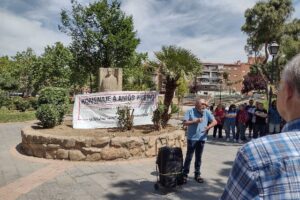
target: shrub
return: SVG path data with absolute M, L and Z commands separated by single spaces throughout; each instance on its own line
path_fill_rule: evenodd
M 66 89 L 53 87 L 48 87 L 41 90 L 38 99 L 38 106 L 44 105 L 47 104 L 51 104 L 55 106 L 59 114 L 58 117 L 58 124 L 60 124 L 63 120 L 64 115 L 66 114 L 69 108 L 69 97 L 68 92 Z
M 38 103 L 38 105 L 46 104 L 61 105 L 68 105 L 69 103 L 69 97 L 68 92 L 67 90 L 63 88 L 51 87 L 47 87 L 43 89 L 39 92 Z
M 41 104 L 43 105 L 39 106 L 36 112 L 36 116 L 39 121 L 40 119 L 41 125 L 45 128 L 52 128 L 57 125 L 58 125 L 59 121 L 59 113 L 56 106 L 52 104 Z
M 9 99 L 8 93 L 7 92 L 0 89 L 0 107 L 5 106 L 7 106 Z
M 165 106 L 160 100 L 156 110 L 153 113 L 152 121 L 156 130 L 160 130 L 162 127 L 165 128 L 167 124 L 167 122 L 172 116 L 174 114 L 179 112 L 179 107 L 172 103 L 171 104 L 171 109 L 168 115 L 167 121 L 164 121 L 162 115 L 165 109 Z
M 11 97 L 7 99 L 5 106 L 8 110 L 16 110 L 16 107 L 14 103 L 14 98 L 11 98 Z
M 118 127 L 123 131 L 127 130 L 131 130 L 133 126 L 133 121 L 134 117 L 133 112 L 134 114 L 134 109 L 132 109 L 128 106 L 124 106 L 126 107 L 118 107 L 117 109 L 118 123 Z M 131 110 L 131 114 L 130 112 Z
M 28 100 L 30 104 L 30 107 L 34 109 L 35 110 L 37 110 L 38 106 L 38 99 L 35 97 L 29 97 Z
M 15 97 L 13 101 L 14 105 L 15 105 L 16 109 L 22 112 L 24 112 L 31 107 L 30 106 L 29 100 L 28 102 L 26 99 L 25 99 L 21 97 Z
M 161 102 L 160 100 L 156 110 L 154 110 L 153 114 L 152 121 L 154 125 L 154 128 L 157 130 L 161 130 L 162 112 L 163 114 L 165 107 L 165 105 L 161 103 Z

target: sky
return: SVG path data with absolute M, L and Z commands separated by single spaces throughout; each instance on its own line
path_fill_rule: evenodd
M 247 62 L 247 53 L 244 51 L 247 35 L 241 32 L 241 27 L 244 23 L 244 13 L 246 9 L 254 6 L 257 0 L 120 0 L 121 4 L 121 9 L 128 15 L 132 15 L 135 29 L 141 41 L 137 49 L 138 52 L 148 52 L 150 59 L 154 59 L 154 52 L 159 51 L 163 45 L 176 45 L 188 49 L 197 56 L 202 62 L 212 62 L 233 63 L 239 60 L 243 62 Z M 38 55 L 43 53 L 45 47 L 59 41 L 67 45 L 71 42 L 71 38 L 57 29 L 60 22 L 60 13 L 62 9 L 70 10 L 71 5 L 70 0 L 0 0 L 0 56 L 6 55 L 11 56 L 15 55 L 19 51 L 23 51 L 30 46 Z M 300 0 L 293 0 L 295 11 L 292 18 L 300 18 Z M 78 0 L 84 5 L 87 5 L 94 0 Z

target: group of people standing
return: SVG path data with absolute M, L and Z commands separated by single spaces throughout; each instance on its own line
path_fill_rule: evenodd
M 222 138 L 222 130 L 224 125 L 227 139 L 230 138 L 231 131 L 234 139 L 247 139 L 244 131 L 248 126 L 249 130 L 248 138 L 252 137 L 253 130 L 253 139 L 266 134 L 264 133 L 276 133 L 280 131 L 281 116 L 286 122 L 280 134 L 273 134 L 250 141 L 245 144 L 239 149 L 235 159 L 226 185 L 220 200 L 261 199 L 280 199 L 284 200 L 293 199 L 300 199 L 300 111 L 299 107 L 300 103 L 300 53 L 284 67 L 278 90 L 277 103 L 273 101 L 268 112 L 263 108 L 263 104 L 257 101 L 254 107 L 254 101 L 250 100 L 248 105 L 243 104 L 237 109 L 235 105 L 231 105 L 228 110 L 219 105 L 213 113 L 207 109 L 207 103 L 202 99 L 196 100 L 195 107 L 187 111 L 184 116 L 183 123 L 187 128 L 187 151 L 183 169 L 184 182 L 186 182 L 189 172 L 191 161 L 195 152 L 195 180 L 200 183 L 204 182 L 200 172 L 201 159 L 205 143 L 207 139 L 208 130 L 215 126 L 214 137 L 219 129 L 219 137 Z M 237 136 L 235 133 L 235 127 L 238 127 Z M 267 121 L 269 125 L 267 128 Z
M 214 128 L 213 133 L 213 137 L 216 138 L 218 133 L 218 138 L 223 138 L 222 131 L 224 128 L 226 136 L 225 136 L 227 141 L 240 142 L 245 142 L 253 138 L 263 137 L 267 133 L 273 134 L 275 133 L 279 133 L 282 122 L 282 120 L 277 110 L 276 105 L 276 100 L 273 101 L 268 111 L 266 110 L 261 102 L 257 101 L 255 106 L 254 104 L 254 100 L 251 99 L 247 105 L 247 103 L 239 105 L 238 108 L 235 104 L 231 104 L 227 110 L 223 105 L 219 104 L 215 109 L 211 108 L 211 111 L 217 121 L 217 124 Z M 248 127 L 249 133 L 247 138 L 245 132 Z M 269 126 L 266 125 L 269 124 Z
M 271 134 L 280 132 L 280 128 L 281 118 L 276 107 L 276 101 L 273 101 L 269 111 L 263 108 L 263 104 L 257 100 L 256 105 L 254 105 L 254 99 L 249 100 L 249 104 L 242 104 L 237 107 L 235 104 L 230 105 L 227 109 L 221 104 L 218 105 L 215 110 L 211 107 L 208 109 L 209 107 L 207 103 L 204 99 L 197 99 L 195 103 L 195 107 L 186 112 L 183 121 L 184 126 L 187 127 L 187 151 L 183 169 L 184 181 L 185 183 L 187 180 L 187 176 L 189 173 L 190 165 L 194 152 L 195 154 L 195 180 L 201 184 L 204 181 L 200 175 L 201 158 L 206 140 L 207 140 L 208 130 L 214 127 L 213 132 L 213 137 L 216 138 L 218 131 L 218 138 L 223 138 L 222 132 L 225 128 L 226 138 L 227 141 L 240 142 L 246 142 L 252 138 L 257 138 L 266 135 L 267 131 L 267 120 L 269 125 L 268 129 Z M 249 134 L 246 138 L 246 128 L 249 128 Z

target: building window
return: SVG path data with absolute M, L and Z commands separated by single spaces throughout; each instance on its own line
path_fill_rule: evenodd
M 204 72 L 203 71 L 202 76 L 210 76 L 210 72 Z
M 211 77 L 215 78 L 219 77 L 219 73 L 217 72 L 212 72 L 211 75 Z

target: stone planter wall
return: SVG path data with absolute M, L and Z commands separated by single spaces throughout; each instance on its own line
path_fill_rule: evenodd
M 90 161 L 109 160 L 135 158 L 152 157 L 156 155 L 156 147 L 160 147 L 165 145 L 167 140 L 169 146 L 180 146 L 182 147 L 186 144 L 185 139 L 185 134 L 183 130 L 178 130 L 165 134 L 154 136 L 128 137 L 85 137 L 75 136 L 71 137 L 67 136 L 59 136 L 47 134 L 42 134 L 37 130 L 30 127 L 26 127 L 21 131 L 22 141 L 21 145 L 23 150 L 26 155 L 50 159 L 61 159 L 77 161 Z

